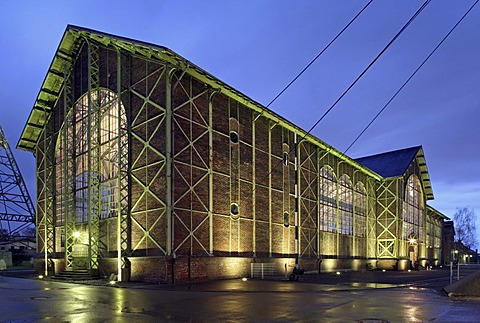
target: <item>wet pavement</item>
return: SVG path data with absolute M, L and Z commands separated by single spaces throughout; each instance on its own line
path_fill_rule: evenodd
M 32 275 L 26 274 L 21 278 L 0 276 L 0 322 L 31 322 L 47 320 L 57 322 L 109 322 L 113 321 L 146 322 L 173 321 L 179 322 L 245 321 L 252 322 L 274 321 L 355 322 L 478 322 L 480 317 L 480 298 L 463 298 L 451 299 L 440 290 L 449 283 L 450 275 L 446 268 L 431 271 L 411 272 L 346 272 L 340 274 L 306 274 L 300 282 L 285 281 L 281 277 L 271 280 L 225 280 L 191 284 L 168 285 L 164 284 L 122 283 L 110 286 L 107 281 L 87 281 L 82 284 L 65 283 L 46 279 L 32 279 Z M 462 268 L 462 276 L 480 268 L 472 266 Z

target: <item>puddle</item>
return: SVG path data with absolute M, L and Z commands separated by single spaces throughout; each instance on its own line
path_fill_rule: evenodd
M 357 282 L 349 284 L 353 287 L 357 287 L 370 288 L 378 289 L 391 288 L 398 287 L 398 285 L 381 283 L 370 283 Z

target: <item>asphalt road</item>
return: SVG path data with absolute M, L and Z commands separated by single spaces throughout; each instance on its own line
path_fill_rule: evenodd
M 100 281 L 77 284 L 27 278 L 0 276 L 0 322 L 33 322 L 46 320 L 56 322 L 159 322 L 163 321 L 182 322 L 262 322 L 266 321 L 357 322 L 478 322 L 480 315 L 480 299 L 449 299 L 441 290 L 450 280 L 448 269 L 439 269 L 431 271 L 407 272 L 352 272 L 339 275 L 329 274 L 305 275 L 300 283 L 281 280 L 227 280 L 193 284 L 171 285 L 125 283 L 109 286 L 107 282 Z M 472 266 L 461 266 L 461 277 L 480 268 Z

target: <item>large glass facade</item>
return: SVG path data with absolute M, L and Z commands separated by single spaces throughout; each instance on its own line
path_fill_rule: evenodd
M 346 175 L 342 175 L 339 180 L 338 187 L 338 217 L 339 215 L 338 223 L 338 227 L 339 233 L 350 235 L 352 235 L 353 231 L 353 190 L 351 185 L 350 180 Z
M 335 176 L 329 167 L 323 167 L 320 171 L 321 190 L 320 197 L 320 230 L 330 232 L 336 232 L 336 221 L 337 193 Z
M 423 242 L 423 234 L 425 206 L 421 184 L 417 176 L 412 174 L 408 179 L 405 191 L 405 199 L 403 205 L 403 239 L 407 240 L 414 237 L 418 242 Z
M 57 218 L 65 219 L 66 213 L 72 213 L 76 223 L 85 223 L 89 221 L 89 214 L 95 214 L 100 219 L 116 216 L 116 211 L 120 209 L 119 203 L 120 195 L 119 188 L 125 186 L 120 175 L 121 169 L 125 169 L 127 162 L 119 150 L 126 146 L 127 140 L 126 132 L 127 124 L 125 110 L 118 101 L 115 93 L 106 89 L 98 89 L 86 94 L 79 98 L 67 114 L 65 123 L 57 141 L 56 158 L 56 202 Z

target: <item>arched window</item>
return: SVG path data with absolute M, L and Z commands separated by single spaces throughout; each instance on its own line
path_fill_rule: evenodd
M 127 161 L 127 121 L 124 107 L 118 103 L 117 94 L 107 89 L 97 89 L 83 95 L 77 101 L 67 114 L 63 128 L 58 139 L 56 153 L 56 177 L 57 197 L 57 210 L 65 212 L 75 212 L 76 223 L 88 222 L 88 215 L 93 209 L 99 218 L 107 218 L 117 215 L 121 201 L 121 196 L 125 196 L 127 192 L 120 192 L 120 189 L 126 190 L 126 177 L 121 176 L 121 173 L 126 173 Z
M 320 182 L 321 188 L 320 197 L 320 230 L 325 231 L 332 232 L 336 232 L 336 209 L 337 205 L 336 194 L 336 182 L 334 174 L 328 166 L 324 166 L 320 171 Z
M 359 182 L 355 185 L 354 194 L 354 235 L 360 237 L 366 237 L 366 222 L 367 210 L 366 212 L 367 206 L 367 197 L 366 190 L 363 183 Z
M 414 236 L 418 238 L 421 243 L 423 240 L 423 225 L 425 205 L 422 189 L 420 181 L 416 175 L 412 175 L 408 178 L 405 190 L 405 198 L 403 210 L 403 237 L 406 241 L 410 237 Z
M 340 233 L 345 234 L 352 235 L 353 227 L 353 192 L 352 187 L 350 183 L 350 179 L 346 175 L 342 175 L 339 180 L 338 185 L 338 197 L 339 201 L 338 205 L 339 209 L 339 217 L 338 221 L 339 229 L 338 227 Z

